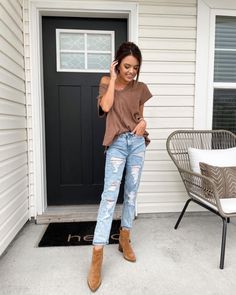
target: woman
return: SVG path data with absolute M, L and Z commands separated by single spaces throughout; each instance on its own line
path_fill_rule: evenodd
M 106 156 L 104 188 L 99 209 L 93 242 L 93 252 L 92 261 L 88 277 L 88 285 L 92 291 L 96 291 L 99 287 L 101 283 L 101 271 L 103 255 L 103 247 L 108 243 L 112 220 L 124 168 L 126 165 L 126 172 L 124 190 L 124 199 L 119 240 L 119 249 L 123 254 L 124 258 L 129 261 L 135 262 L 136 258 L 130 243 L 130 232 L 135 214 L 135 209 L 136 197 L 143 165 L 146 146 L 149 142 L 146 130 L 146 122 L 143 117 L 143 107 L 145 102 L 152 97 L 151 93 L 146 85 L 138 81 L 142 59 L 141 53 L 138 47 L 132 42 L 125 42 L 119 48 L 116 54 L 115 60 L 110 67 L 110 77 L 106 76 L 102 77 L 100 82 L 98 102 L 99 112 L 100 116 L 106 115 L 106 129 L 103 144 L 106 148 Z

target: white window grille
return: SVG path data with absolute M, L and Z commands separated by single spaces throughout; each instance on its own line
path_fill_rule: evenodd
M 109 72 L 109 68 L 114 56 L 114 43 L 115 35 L 114 31 L 83 30 L 69 29 L 56 29 L 56 45 L 57 67 L 57 72 Z

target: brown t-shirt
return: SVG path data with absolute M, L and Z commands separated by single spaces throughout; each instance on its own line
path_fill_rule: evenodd
M 153 97 L 145 83 L 133 81 L 122 90 L 115 90 L 114 101 L 112 106 L 108 113 L 104 113 L 100 105 L 100 101 L 102 97 L 106 92 L 108 88 L 108 84 L 100 84 L 99 89 L 98 104 L 99 116 L 102 117 L 106 114 L 106 128 L 103 143 L 104 146 L 109 146 L 114 140 L 117 136 L 125 132 L 131 132 L 136 126 L 139 123 L 139 119 L 143 116 L 140 114 L 140 106 L 144 104 L 147 100 Z M 148 132 L 145 131 L 144 136 L 146 145 L 148 145 L 150 141 L 148 137 Z

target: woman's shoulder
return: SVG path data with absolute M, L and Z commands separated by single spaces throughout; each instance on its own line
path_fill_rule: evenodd
M 103 76 L 100 81 L 100 85 L 107 85 L 107 87 L 110 81 L 110 77 L 108 76 Z
M 135 83 L 137 88 L 140 90 L 140 89 L 145 88 L 148 86 L 143 82 L 139 81 Z
M 146 83 L 145 83 L 141 81 L 137 82 L 141 85 L 140 86 L 144 87 L 142 86 L 147 86 Z

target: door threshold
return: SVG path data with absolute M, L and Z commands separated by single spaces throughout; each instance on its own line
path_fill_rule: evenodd
M 48 206 L 45 211 L 41 215 L 37 215 L 36 219 L 36 223 L 39 224 L 46 224 L 54 222 L 67 222 L 90 221 L 96 221 L 99 205 L 95 204 L 97 205 L 85 205 L 63 206 Z M 122 208 L 122 204 L 117 204 L 114 212 L 113 219 L 120 219 L 121 217 Z

